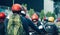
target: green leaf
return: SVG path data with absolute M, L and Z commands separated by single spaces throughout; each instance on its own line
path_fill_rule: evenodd
M 51 17 L 52 15 L 51 11 L 50 13 L 49 11 L 46 15 L 47 17 Z
M 44 10 L 41 10 L 40 15 L 39 15 L 42 21 L 43 17 L 44 19 L 45 13 L 44 15 Z
M 34 9 L 30 9 L 29 12 L 28 11 L 30 18 L 34 13 Z

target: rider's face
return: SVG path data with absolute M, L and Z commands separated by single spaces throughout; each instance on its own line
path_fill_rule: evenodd
M 34 24 L 37 24 L 39 22 L 37 20 L 33 20 Z

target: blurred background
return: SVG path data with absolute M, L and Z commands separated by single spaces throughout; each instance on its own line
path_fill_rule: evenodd
M 27 4 L 27 9 L 29 10 L 31 8 L 35 10 L 36 11 L 40 11 L 44 8 L 43 5 L 44 7 L 43 2 L 44 4 L 43 0 L 0 0 L 0 5 L 5 6 L 9 6 L 10 7 L 15 3 L 23 4 Z
M 60 19 L 60 4 L 60 0 L 0 0 L 0 12 L 5 12 L 7 16 L 10 14 L 12 14 L 11 10 L 11 6 L 15 3 L 18 3 L 27 8 L 28 12 L 28 13 L 30 17 L 31 19 L 31 17 L 34 13 L 35 12 L 39 15 L 39 19 L 41 19 L 41 23 L 45 16 L 46 17 L 52 17 L 50 16 L 54 17 L 54 21 L 55 20 L 59 18 Z M 60 21 L 59 19 L 59 25 L 58 23 L 59 27 L 60 25 L 59 26 L 60 22 Z

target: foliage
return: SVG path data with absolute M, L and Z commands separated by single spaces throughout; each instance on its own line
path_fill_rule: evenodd
M 34 11 L 35 10 L 30 8 L 30 10 L 28 10 L 28 13 L 30 17 L 33 15 Z M 27 8 L 27 4 L 22 4 L 22 6 Z
M 27 7 L 27 4 L 22 4 L 23 7 Z
M 53 13 L 49 12 L 46 13 L 48 14 L 45 15 L 44 10 L 41 10 L 40 14 L 39 12 L 39 17 L 41 20 L 46 16 L 46 17 L 50 17 L 51 16 L 55 18 L 56 18 L 54 11 Z M 29 8 L 31 9 L 27 11 L 29 12 L 28 13 L 30 17 L 34 14 L 34 9 Z M 22 6 L 27 8 L 27 4 L 22 4 Z
M 52 15 L 56 20 L 56 16 L 55 13 L 52 13 Z
M 30 9 L 28 12 L 29 16 L 31 17 L 34 13 L 34 9 Z
M 52 13 L 51 12 L 47 12 L 46 16 L 48 17 L 52 16 Z
M 55 18 L 56 19 L 55 13 L 53 12 L 54 13 L 49 12 L 45 15 L 48 17 L 52 17 L 51 16 Z
M 44 18 L 45 14 L 44 15 L 44 10 L 41 10 L 40 15 L 40 19 L 42 20 Z
M 9 20 L 8 23 L 7 30 L 7 34 L 10 35 L 22 35 L 23 31 L 23 28 L 19 15 L 12 15 Z

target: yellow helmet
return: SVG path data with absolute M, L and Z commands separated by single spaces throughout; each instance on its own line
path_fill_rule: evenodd
M 54 22 L 54 17 L 50 17 L 49 16 L 48 21 L 53 22 Z

